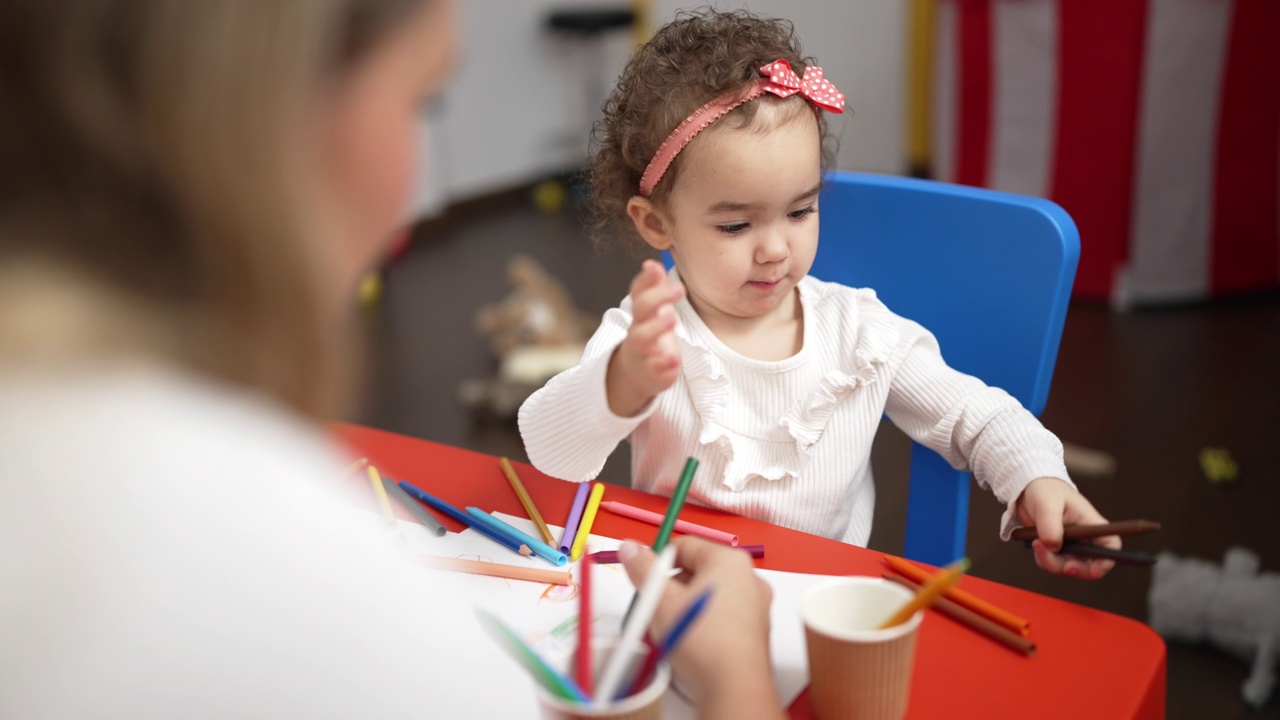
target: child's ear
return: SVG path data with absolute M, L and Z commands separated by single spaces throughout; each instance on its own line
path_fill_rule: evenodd
M 665 213 L 649 199 L 641 196 L 633 196 L 628 201 L 626 210 L 638 233 L 645 242 L 655 249 L 661 251 L 669 249 L 672 244 L 670 232 L 670 224 Z

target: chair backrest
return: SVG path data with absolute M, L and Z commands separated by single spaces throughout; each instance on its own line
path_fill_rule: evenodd
M 926 180 L 852 172 L 832 172 L 820 200 L 821 239 L 812 274 L 821 279 L 874 290 L 890 309 L 935 333 L 947 364 L 1008 392 L 1037 416 L 1044 410 L 1079 256 L 1079 235 L 1074 223 L 1062 208 L 1048 200 Z M 937 454 L 913 443 L 905 545 L 905 556 L 940 566 L 964 555 L 968 513 L 969 475 L 954 470 Z

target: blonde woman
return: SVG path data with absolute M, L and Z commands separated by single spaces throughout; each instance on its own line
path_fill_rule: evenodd
M 0 15 L 0 716 L 20 718 L 306 718 L 492 717 L 502 694 L 474 692 L 497 653 L 437 577 L 415 572 L 350 520 L 329 482 L 346 464 L 317 422 L 344 409 L 350 378 L 346 313 L 356 281 L 378 259 L 401 216 L 412 178 L 413 138 L 418 110 L 442 88 L 455 52 L 451 5 L 436 0 L 5 0 Z M 693 543 L 682 546 L 691 584 L 673 586 L 659 614 L 659 627 L 699 585 L 718 584 L 726 601 L 708 615 L 681 662 L 707 716 L 743 716 L 727 680 L 767 674 L 767 592 L 737 555 Z M 629 568 L 638 573 L 651 558 L 632 547 Z M 748 714 L 777 714 L 757 696 Z M 719 649 L 735 661 L 718 667 Z

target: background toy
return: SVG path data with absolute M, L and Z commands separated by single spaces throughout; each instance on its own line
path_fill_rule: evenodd
M 553 376 L 579 363 L 586 342 L 598 324 L 598 318 L 577 308 L 564 285 L 531 257 L 516 254 L 508 263 L 507 276 L 511 289 L 507 296 L 497 303 L 482 306 L 476 313 L 475 322 L 477 331 L 486 338 L 498 363 L 497 374 L 488 378 L 466 380 L 459 386 L 459 401 L 471 410 L 485 411 L 502 418 L 514 417 L 521 403 Z
M 1159 553 L 1154 571 L 1152 587 L 1149 596 L 1151 626 L 1169 641 L 1206 642 L 1252 665 L 1252 671 L 1241 688 L 1245 701 L 1256 709 L 1266 704 L 1275 685 L 1277 656 L 1280 651 L 1280 573 L 1260 572 L 1257 554 L 1243 548 L 1233 547 L 1226 552 L 1223 565 L 1195 558 L 1181 558 L 1169 553 Z

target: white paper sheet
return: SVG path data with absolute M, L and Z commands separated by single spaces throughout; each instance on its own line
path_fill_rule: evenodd
M 580 563 L 571 563 L 561 568 L 573 573 L 574 585 L 557 586 L 476 575 L 466 576 L 467 601 L 492 613 L 518 632 L 528 644 L 555 666 L 568 668 L 571 650 L 576 644 Z M 770 643 L 775 686 L 784 706 L 790 705 L 808 683 L 805 641 L 799 613 L 799 600 L 806 589 L 827 576 L 757 570 L 758 575 L 773 588 Z M 437 538 L 415 522 L 398 521 L 405 551 L 413 555 L 436 555 L 555 570 L 553 564 L 539 558 L 524 558 L 471 529 Z M 616 637 L 634 590 L 620 565 L 596 565 L 592 574 L 593 637 Z M 495 687 L 530 688 L 525 670 L 513 661 L 496 663 L 488 676 L 476 678 L 478 692 L 492 693 Z M 507 718 L 538 718 L 536 700 L 524 691 L 513 691 Z M 696 711 L 676 692 L 668 692 L 663 716 L 674 720 L 696 717 Z M 588 539 L 587 552 L 616 549 L 621 541 L 592 534 Z M 534 524 L 527 519 L 495 512 L 495 516 L 536 538 Z M 548 525 L 557 540 L 563 528 Z M 495 642 L 495 655 L 503 654 Z M 375 520 L 383 523 L 380 516 L 370 515 Z

